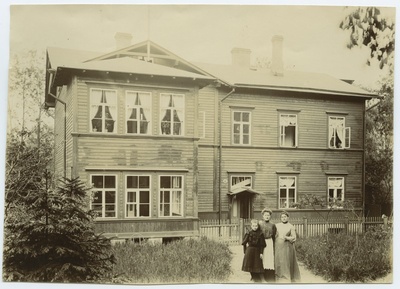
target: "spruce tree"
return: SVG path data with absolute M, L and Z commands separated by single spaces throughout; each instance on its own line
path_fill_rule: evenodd
M 87 190 L 79 178 L 70 179 L 66 178 L 61 180 L 61 184 L 55 191 L 47 189 L 27 196 L 24 207 L 26 211 L 25 218 L 11 218 L 5 222 L 5 233 L 9 235 L 5 237 L 3 271 L 3 279 L 9 281 L 60 282 L 93 282 L 103 277 L 110 271 L 115 260 L 111 252 L 111 241 L 100 234 L 95 233 L 93 220 L 95 216 L 94 212 L 86 208 Z

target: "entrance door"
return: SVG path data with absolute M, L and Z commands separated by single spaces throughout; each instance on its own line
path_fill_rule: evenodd
M 232 205 L 232 214 L 231 214 L 233 218 L 238 218 L 249 219 L 253 217 L 252 204 L 252 195 L 247 193 L 238 193 L 233 200 Z

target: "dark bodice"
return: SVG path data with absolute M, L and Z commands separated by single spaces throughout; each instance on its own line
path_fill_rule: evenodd
M 276 234 L 276 228 L 275 224 L 271 222 L 267 222 L 263 220 L 261 220 L 260 222 L 259 220 L 259 225 L 262 232 L 266 240 L 267 239 L 272 238 L 274 241 Z

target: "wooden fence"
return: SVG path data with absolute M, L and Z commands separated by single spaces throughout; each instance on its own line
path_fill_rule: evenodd
M 303 218 L 297 219 L 291 218 L 290 221 L 294 226 L 299 237 L 304 238 L 312 236 L 321 235 L 328 233 L 338 233 L 355 234 L 364 232 L 367 229 L 372 226 L 383 225 L 387 226 L 391 224 L 389 218 L 371 217 L 359 219 L 342 218 L 330 219 L 327 221 L 323 219 L 311 219 Z M 235 245 L 240 244 L 245 231 L 249 229 L 250 224 L 250 220 L 240 219 L 234 219 L 232 220 L 200 220 L 200 236 L 231 245 Z M 272 219 L 272 223 L 278 223 L 278 220 Z

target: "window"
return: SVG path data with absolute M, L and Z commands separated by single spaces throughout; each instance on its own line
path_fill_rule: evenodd
M 90 99 L 91 131 L 93 132 L 114 133 L 116 132 L 115 125 L 115 121 L 117 118 L 116 108 L 117 106 L 117 98 L 116 91 L 110 90 L 95 89 L 91 89 Z
M 160 187 L 159 191 L 160 193 L 160 197 L 159 201 L 160 203 L 160 210 L 159 212 L 160 216 L 183 216 L 183 211 L 182 213 L 183 207 L 183 176 L 160 176 Z
M 176 94 L 161 94 L 160 97 L 161 121 L 161 135 L 183 135 L 184 128 L 183 123 L 184 125 L 184 95 Z
M 126 217 L 130 218 L 135 217 L 150 217 L 150 176 L 126 176 Z
M 147 92 L 142 92 L 126 91 L 126 126 L 128 134 L 146 134 L 150 133 L 151 129 L 150 123 L 151 117 L 151 105 L 152 101 L 151 94 Z
M 345 127 L 345 117 L 335 116 L 329 116 L 329 138 L 328 140 L 329 144 L 329 148 L 340 149 L 346 148 L 350 148 L 350 141 L 351 131 L 350 127 Z
M 238 188 L 248 187 L 251 188 L 252 186 L 252 177 L 250 176 L 231 176 L 231 191 L 233 191 Z
M 340 201 L 341 202 L 344 201 L 344 177 L 328 177 L 328 207 L 341 207 Z M 337 205 L 336 202 L 339 202 Z
M 112 175 L 92 175 L 91 177 L 92 187 L 93 185 L 92 194 L 91 209 L 98 213 L 98 217 L 105 218 L 112 218 L 116 217 L 116 176 Z
M 294 176 L 280 176 L 279 179 L 279 208 L 290 208 L 296 201 L 296 177 Z
M 233 128 L 232 126 L 233 132 L 233 144 L 247 145 L 250 144 L 250 112 L 242 111 L 233 111 Z
M 280 122 L 280 146 L 283 147 L 297 147 L 297 115 L 293 114 L 280 114 L 279 120 Z

